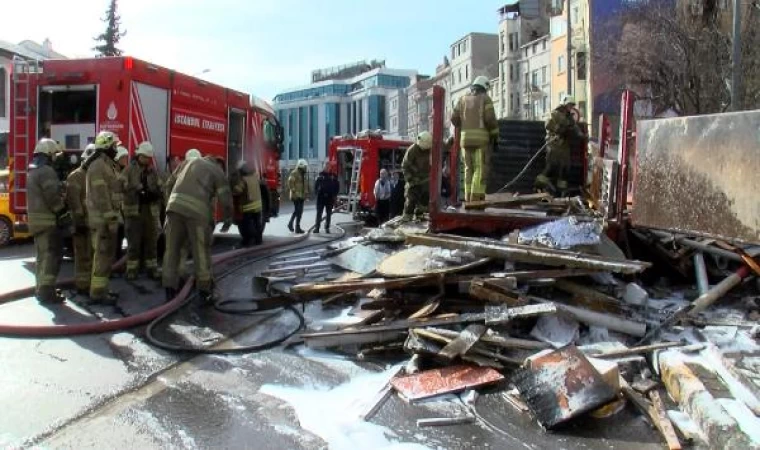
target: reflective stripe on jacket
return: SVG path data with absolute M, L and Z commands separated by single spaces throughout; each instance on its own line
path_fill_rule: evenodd
M 259 178 L 256 173 L 252 173 L 239 178 L 233 187 L 233 196 L 240 196 L 241 211 L 244 213 L 253 212 L 260 212 L 263 208 L 262 204 L 261 189 Z
M 172 212 L 199 221 L 213 221 L 214 198 L 218 199 L 223 211 L 223 221 L 232 220 L 232 200 L 228 182 L 222 169 L 212 160 L 202 158 L 188 161 L 175 173 L 176 179 L 168 199 L 167 212 Z
M 496 119 L 493 103 L 490 97 L 485 93 L 473 93 L 471 92 L 460 98 L 456 105 L 452 114 L 451 121 L 454 126 L 461 129 L 460 142 L 460 147 L 478 148 L 485 147 L 493 136 L 498 136 L 498 123 Z

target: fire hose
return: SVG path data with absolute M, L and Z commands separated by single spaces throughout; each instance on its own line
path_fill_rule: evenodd
M 149 323 L 154 325 L 169 316 L 188 303 L 192 299 L 190 295 L 195 279 L 189 278 L 178 294 L 165 304 L 138 314 L 119 319 L 82 324 L 60 325 L 22 325 L 0 324 L 0 335 L 9 336 L 34 337 L 51 337 L 74 336 L 112 332 L 131 328 Z M 257 259 L 261 260 L 273 256 L 272 250 L 284 247 L 289 247 L 308 238 L 310 234 L 305 235 L 283 242 L 267 244 L 251 248 L 230 251 L 215 255 L 212 259 L 213 265 L 222 264 L 240 258 L 262 254 L 267 255 Z M 33 296 L 35 292 L 35 287 L 30 287 L 13 291 L 0 295 L 0 304 L 6 303 Z M 59 288 L 71 287 L 74 283 L 74 279 L 65 279 L 60 281 L 55 285 Z M 307 246 L 325 245 L 344 236 L 343 232 L 330 241 L 323 241 Z M 113 265 L 116 271 L 122 268 L 127 258 L 123 258 Z M 240 269 L 242 265 L 228 272 L 221 276 L 226 276 Z M 205 349 L 180 348 L 178 349 L 201 351 Z M 299 329 L 295 332 L 299 331 L 304 322 L 301 316 Z M 287 249 L 277 253 L 285 253 L 293 249 Z M 298 311 L 291 307 L 299 315 Z

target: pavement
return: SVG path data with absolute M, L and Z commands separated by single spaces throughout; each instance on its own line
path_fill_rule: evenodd
M 580 420 L 556 433 L 545 432 L 531 418 L 509 405 L 498 391 L 483 394 L 474 405 L 478 420 L 471 424 L 432 428 L 417 428 L 415 419 L 429 417 L 454 417 L 474 413 L 457 397 L 412 406 L 393 396 L 369 423 L 358 419 L 358 411 L 365 409 L 392 373 L 392 361 L 358 360 L 348 355 L 315 351 L 299 346 L 238 355 L 199 355 L 167 352 L 151 346 L 145 338 L 145 327 L 112 333 L 56 339 L 0 338 L 0 403 L 4 409 L 0 417 L 0 448 L 150 449 L 155 448 L 359 449 L 468 448 L 587 449 L 661 449 L 659 437 L 630 407 L 607 419 Z M 243 345 L 286 334 L 298 324 L 295 313 L 274 312 L 248 316 L 228 316 L 194 302 L 159 326 L 157 336 L 179 342 L 221 346 Z M 143 279 L 130 284 L 117 277 L 111 285 L 122 294 L 117 308 L 81 308 L 67 301 L 65 306 L 43 307 L 30 299 L 0 305 L 0 324 L 73 323 L 115 318 L 138 313 L 163 302 L 163 290 L 154 282 Z M 33 248 L 28 242 L 0 249 L 0 271 L 3 280 L 0 291 L 9 291 L 33 284 Z M 218 280 L 219 292 L 226 297 L 253 296 L 251 279 L 264 262 L 253 262 Z M 291 235 L 286 228 L 290 207 L 287 203 L 266 228 L 265 242 L 285 239 Z M 306 321 L 310 324 L 342 314 L 341 308 L 323 309 L 317 302 L 306 307 Z M 214 251 L 223 251 L 235 245 L 235 232 L 218 236 Z M 313 224 L 315 207 L 307 204 L 302 227 Z M 328 239 L 322 235 L 308 239 L 303 245 Z M 71 262 L 64 263 L 63 273 L 71 273 Z M 337 216 L 333 223 L 350 220 L 345 216 Z

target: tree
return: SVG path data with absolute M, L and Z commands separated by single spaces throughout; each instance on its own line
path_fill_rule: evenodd
M 118 56 L 122 55 L 122 50 L 117 47 L 121 38 L 126 35 L 126 30 L 122 32 L 120 29 L 121 23 L 121 19 L 117 11 L 117 0 L 111 0 L 105 16 L 102 20 L 106 23 L 106 28 L 105 32 L 96 37 L 95 41 L 101 43 L 92 49 L 98 52 L 99 56 Z
M 726 12 L 718 10 L 714 0 L 704 0 L 704 5 L 696 10 L 677 6 L 686 3 L 657 0 L 641 0 L 627 4 L 615 25 L 624 27 L 619 43 L 600 50 L 602 62 L 621 75 L 627 85 L 639 93 L 641 98 L 650 101 L 655 115 L 671 110 L 680 115 L 708 114 L 725 111 L 730 105 L 731 53 L 732 35 L 724 20 Z M 746 108 L 757 107 L 760 93 L 760 74 L 757 70 L 760 59 L 757 42 L 760 18 L 754 8 L 745 14 L 742 37 L 743 45 L 744 104 Z

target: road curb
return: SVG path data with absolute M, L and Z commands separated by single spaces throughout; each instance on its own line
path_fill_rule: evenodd
M 683 359 L 683 355 L 677 352 L 662 352 L 659 357 L 659 366 L 662 379 L 671 397 L 678 403 L 681 410 L 687 413 L 701 428 L 708 440 L 711 448 L 732 449 L 758 449 L 760 446 L 752 441 L 741 429 L 738 423 L 717 401 L 697 376 L 686 364 Z

